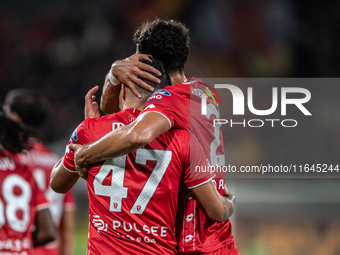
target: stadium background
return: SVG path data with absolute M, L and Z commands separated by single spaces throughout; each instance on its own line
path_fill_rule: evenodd
M 136 52 L 131 36 L 138 25 L 147 19 L 171 17 L 183 22 L 191 31 L 191 50 L 186 68 L 186 76 L 209 77 L 340 77 L 340 2 L 336 1 L 276 0 L 235 0 L 231 1 L 217 0 L 135 0 L 115 1 L 103 0 L 91 1 L 69 0 L 52 1 L 46 0 L 0 0 L 0 104 L 10 89 L 21 87 L 37 88 L 49 98 L 51 115 L 42 130 L 42 140 L 61 155 L 72 131 L 83 119 L 84 97 L 88 89 L 96 85 L 102 85 L 104 76 L 114 60 L 124 58 Z M 339 214 L 340 188 L 337 179 L 227 179 L 228 188 L 237 195 L 237 208 L 232 220 L 235 236 L 241 255 L 269 255 L 340 254 L 340 218 Z M 271 144 L 271 137 L 266 135 L 266 130 L 248 130 L 229 135 L 235 139 L 225 140 L 227 152 L 244 164 L 252 165 L 260 162 L 268 150 L 282 157 L 288 149 L 293 156 L 304 153 L 293 147 L 277 149 L 279 144 L 264 148 L 265 144 Z M 311 132 L 310 139 L 321 146 L 324 154 L 336 160 L 340 152 L 339 147 L 340 141 L 339 94 L 339 90 L 324 94 L 318 106 L 329 117 L 317 131 L 318 136 Z M 85 182 L 81 179 L 75 189 L 77 203 L 77 229 L 75 247 L 75 254 L 85 254 L 87 233 L 87 203 Z

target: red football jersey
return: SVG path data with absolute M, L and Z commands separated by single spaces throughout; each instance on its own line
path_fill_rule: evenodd
M 19 154 L 19 158 L 23 165 L 27 165 L 29 169 L 32 173 L 39 187 L 44 193 L 49 203 L 49 208 L 54 222 L 56 227 L 58 228 L 60 224 L 62 216 L 64 211 L 71 211 L 75 210 L 75 202 L 74 195 L 72 190 L 64 194 L 57 193 L 53 191 L 49 185 L 50 178 L 53 167 L 57 163 L 60 158 L 58 155 L 53 152 L 41 142 L 36 142 L 33 147 L 30 151 L 25 151 Z M 59 246 L 58 239 L 43 246 L 36 247 L 34 250 L 34 254 L 39 255 L 43 255 L 47 254 L 52 255 L 59 255 Z
M 31 232 L 33 230 L 35 217 L 37 211 L 48 208 L 48 204 L 42 191 L 40 190 L 31 173 L 26 167 L 18 162 L 15 156 L 0 149 L 0 226 L 0 254 L 33 254 L 33 242 Z
M 196 161 L 190 161 L 190 132 L 177 129 L 168 131 L 147 145 L 132 153 L 92 165 L 89 170 L 87 180 L 89 200 L 89 223 L 88 254 L 176 254 L 175 225 L 179 184 L 182 178 L 189 189 L 205 183 L 211 179 L 190 176 L 190 165 L 201 165 L 206 161 L 203 150 L 199 147 L 191 148 L 191 150 L 197 153 Z M 134 121 L 139 114 L 138 110 L 130 108 L 114 114 L 104 116 L 100 118 L 88 118 L 76 129 L 71 138 L 71 142 L 85 144 L 98 139 L 113 130 Z M 70 171 L 75 171 L 73 152 L 67 149 L 63 161 L 63 166 Z
M 216 104 L 217 96 L 200 79 L 194 78 L 189 78 L 188 82 L 167 86 L 162 89 L 155 92 L 148 100 L 142 113 L 149 112 L 158 112 L 167 118 L 172 128 L 189 130 L 201 145 L 211 166 L 224 166 L 225 162 L 224 151 L 224 147 L 221 124 L 213 125 L 213 119 L 218 119 L 220 118 L 217 102 Z M 177 233 L 179 252 L 211 252 L 235 241 L 231 231 L 231 225 L 229 220 L 223 223 L 212 222 L 207 216 L 195 197 L 192 196 L 189 191 L 184 191 L 181 197 L 185 197 L 184 208 L 179 210 L 178 219 L 183 224 L 177 225 L 182 231 Z M 224 196 L 224 173 L 216 173 L 216 177 L 213 180 L 220 194 Z M 202 96 L 206 97 L 206 114 L 202 116 Z M 182 201 L 180 201 L 180 209 Z

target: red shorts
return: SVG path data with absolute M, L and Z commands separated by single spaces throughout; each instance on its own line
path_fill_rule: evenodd
M 234 241 L 219 249 L 215 251 L 206 253 L 198 252 L 183 252 L 177 253 L 180 255 L 180 254 L 185 255 L 240 255 L 238 251 L 238 249 L 235 241 Z

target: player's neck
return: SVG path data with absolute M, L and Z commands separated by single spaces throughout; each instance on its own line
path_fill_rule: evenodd
M 141 101 L 143 100 L 141 99 L 136 99 L 139 101 L 135 101 L 133 102 L 127 101 L 123 102 L 122 109 L 123 110 L 129 108 L 135 108 L 141 111 L 142 111 L 144 107 L 146 102 L 145 102 L 146 100 Z
M 187 80 L 185 76 L 184 72 L 175 72 L 177 73 L 173 73 L 169 75 L 170 81 L 172 85 L 179 83 L 187 82 Z

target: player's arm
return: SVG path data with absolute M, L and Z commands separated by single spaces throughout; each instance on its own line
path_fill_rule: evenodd
M 32 233 L 33 243 L 34 247 L 38 246 L 43 245 L 54 240 L 56 237 L 56 232 L 55 228 L 50 211 L 46 208 L 47 209 L 43 209 L 36 212 L 35 220 L 35 224 L 36 228 Z
M 161 76 L 160 72 L 155 68 L 147 64 L 140 62 L 141 59 L 150 60 L 148 56 L 149 55 L 136 53 L 131 56 L 127 58 L 122 60 L 118 60 L 113 63 L 110 70 L 107 75 L 106 75 L 101 98 L 100 109 L 105 113 L 110 114 L 119 111 L 118 101 L 121 83 L 127 84 L 132 91 L 136 96 L 140 98 L 140 94 L 135 87 L 135 83 L 139 86 L 148 90 L 153 91 L 152 87 L 140 79 L 138 78 L 141 77 L 156 83 L 160 83 L 159 79 L 147 72 L 151 72 Z
M 192 189 L 193 192 L 204 209 L 209 218 L 214 221 L 219 222 L 223 222 L 227 220 L 231 216 L 234 211 L 234 207 L 236 203 L 236 199 L 234 195 L 230 194 L 226 186 L 225 187 L 225 196 L 221 196 L 218 192 L 215 186 L 211 180 L 210 181 L 202 185 Z
M 75 172 L 70 172 L 69 170 L 65 169 L 62 163 L 63 158 L 61 158 L 56 164 L 53 169 L 51 174 L 50 185 L 53 190 L 58 193 L 65 193 L 67 192 L 72 188 L 79 178 L 79 175 Z
M 135 121 L 128 125 L 119 128 L 109 133 L 93 143 L 85 145 L 74 144 L 70 144 L 69 148 L 74 151 L 74 157 L 77 171 L 80 177 L 86 178 L 87 174 L 88 166 L 93 163 L 110 158 L 113 158 L 127 154 L 149 143 L 160 135 L 169 130 L 170 126 L 168 119 L 161 114 L 156 112 L 147 112 L 140 115 Z
M 114 113 L 119 111 L 119 102 L 120 82 L 119 84 L 117 80 L 117 85 L 111 83 L 108 77 L 110 70 L 106 76 L 105 75 L 105 79 L 102 93 L 100 103 L 100 108 L 104 113 L 109 114 Z
M 73 253 L 73 240 L 75 225 L 75 212 L 73 211 L 64 211 L 61 220 L 59 228 L 60 244 L 60 254 L 67 255 L 72 255 Z

